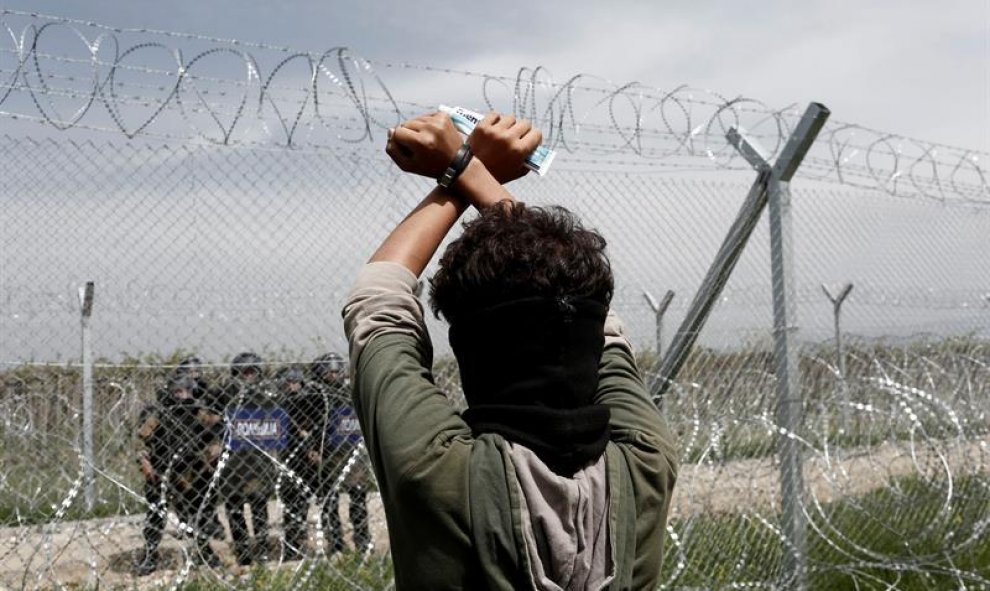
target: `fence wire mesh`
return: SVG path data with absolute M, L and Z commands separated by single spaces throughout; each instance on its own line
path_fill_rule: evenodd
M 510 78 L 363 59 L 344 49 L 312 53 L 164 32 L 133 31 L 4 11 L 5 44 L 0 47 L 0 177 L 4 181 L 0 211 L 0 586 L 14 588 L 389 588 L 391 577 L 383 509 L 341 392 L 313 362 L 328 352 L 346 353 L 339 310 L 350 283 L 379 240 L 429 188 L 429 182 L 399 174 L 380 150 L 384 128 L 451 95 L 468 106 L 512 111 L 537 120 L 560 155 L 548 177 L 522 179 L 512 190 L 532 204 L 564 204 L 607 238 L 618 286 L 613 306 L 625 321 L 647 382 L 657 383 L 660 359 L 754 177 L 723 139 L 729 125 L 743 125 L 771 151 L 778 151 L 798 114 L 695 90 L 612 85 L 587 75 L 556 84 L 539 67 Z M 662 588 L 789 588 L 781 562 L 790 543 L 781 524 L 778 440 L 793 437 L 803 449 L 809 580 L 813 588 L 983 588 L 990 580 L 990 248 L 990 194 L 978 153 L 832 122 L 794 180 L 795 259 L 804 422 L 799 433 L 780 429 L 776 418 L 768 228 L 761 220 L 681 374 L 659 404 L 679 438 L 682 465 L 669 526 Z M 96 286 L 91 320 L 93 461 L 86 460 L 78 288 L 89 280 Z M 441 323 L 431 320 L 438 383 L 462 405 L 456 368 Z M 670 290 L 674 296 L 660 318 L 648 302 Z M 830 299 L 849 283 L 854 286 L 839 311 Z M 162 530 L 156 564 L 141 563 Z

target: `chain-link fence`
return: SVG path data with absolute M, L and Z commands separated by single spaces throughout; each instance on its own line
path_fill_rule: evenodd
M 0 586 L 13 588 L 116 587 L 388 588 L 391 578 L 384 514 L 357 434 L 325 353 L 346 353 L 339 311 L 353 277 L 385 233 L 429 190 L 430 181 L 402 176 L 381 152 L 382 130 L 403 115 L 433 108 L 431 91 L 482 87 L 465 105 L 510 109 L 538 120 L 561 153 L 547 177 L 529 176 L 511 187 L 527 203 L 565 205 L 606 236 L 618 286 L 613 306 L 626 322 L 647 382 L 658 384 L 661 359 L 753 179 L 722 138 L 728 125 L 743 125 L 770 150 L 778 150 L 796 115 L 754 103 L 638 87 L 610 89 L 588 77 L 558 85 L 527 69 L 514 79 L 361 60 L 344 51 L 314 55 L 173 34 L 117 30 L 4 12 L 15 44 L 2 52 L 0 99 L 6 134 L 0 138 L 0 418 Z M 990 192 L 974 152 L 926 144 L 839 123 L 826 128 L 794 182 L 794 229 L 803 427 L 793 433 L 777 423 L 768 228 L 759 223 L 687 362 L 662 399 L 662 410 L 679 437 L 682 465 L 667 536 L 663 588 L 788 588 L 783 558 L 793 544 L 782 525 L 777 447 L 781 438 L 799 441 L 803 456 L 808 580 L 813 588 L 982 588 L 990 581 L 990 283 Z M 457 373 L 442 324 L 431 319 L 438 383 L 461 405 Z M 82 321 L 78 288 L 93 281 L 92 313 Z M 78 30 L 87 42 L 72 49 L 55 41 Z M 91 378 L 86 377 L 81 333 L 92 353 Z M 853 286 L 840 306 L 833 302 L 845 284 Z M 116 56 L 102 55 L 114 37 Z M 84 416 L 94 417 L 88 442 Z M 669 307 L 656 304 L 670 290 Z

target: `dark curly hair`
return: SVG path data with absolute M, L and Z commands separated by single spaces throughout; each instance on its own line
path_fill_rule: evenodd
M 435 315 L 452 322 L 460 315 L 506 301 L 528 297 L 586 297 L 609 306 L 614 290 L 612 270 L 605 252 L 606 241 L 599 233 L 585 228 L 573 213 L 562 207 L 530 207 L 520 202 L 506 201 L 486 209 L 476 218 L 465 223 L 463 233 L 447 247 L 439 262 L 439 269 L 430 280 L 431 305 Z

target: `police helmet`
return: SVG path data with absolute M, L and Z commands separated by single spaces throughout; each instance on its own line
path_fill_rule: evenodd
M 190 373 L 201 372 L 203 362 L 198 356 L 190 356 L 181 360 L 175 369 L 175 376 L 184 376 L 190 374 Z
M 346 363 L 343 357 L 337 353 L 333 352 L 329 352 L 316 358 L 310 365 L 310 371 L 312 376 L 317 379 L 323 380 L 326 373 L 333 371 L 337 373 L 338 379 L 343 379 L 343 375 L 346 367 Z
M 241 377 L 244 373 L 250 371 L 261 377 L 261 366 L 263 362 L 260 356 L 252 352 L 244 352 L 235 356 L 231 363 L 231 376 L 235 378 Z
M 283 386 L 291 382 L 296 382 L 300 383 L 304 382 L 305 378 L 304 372 L 299 367 L 291 366 L 282 368 L 276 373 L 275 378 L 276 383 L 280 386 Z

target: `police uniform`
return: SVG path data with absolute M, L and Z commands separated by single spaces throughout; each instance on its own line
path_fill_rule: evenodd
M 192 528 L 197 547 L 193 557 L 213 565 L 220 564 L 208 543 L 215 514 L 208 490 L 219 449 L 218 425 L 221 417 L 209 411 L 193 398 L 195 383 L 191 379 L 177 378 L 170 382 L 169 387 L 158 393 L 159 403 L 147 407 L 140 413 L 138 430 L 139 462 L 148 461 L 154 475 L 145 479 L 144 490 L 149 507 L 143 531 L 145 542 L 144 556 L 136 566 L 138 574 L 147 574 L 157 569 L 157 549 L 163 537 L 167 505 L 171 504 L 181 521 Z M 173 399 L 172 391 L 187 390 L 187 399 Z
M 317 386 L 328 401 L 330 407 L 324 446 L 328 451 L 330 464 L 333 468 L 333 481 L 328 483 L 328 495 L 324 515 L 333 551 L 343 551 L 345 547 L 338 507 L 340 490 L 347 492 L 349 499 L 348 513 L 353 529 L 353 541 L 355 549 L 362 552 L 370 549 L 372 542 L 369 526 L 367 499 L 370 477 L 358 419 L 350 403 L 349 390 L 342 382 L 330 383 L 323 382 Z
M 174 369 L 172 380 L 187 378 L 194 380 L 196 386 L 192 396 L 205 408 L 207 406 L 206 401 L 211 389 L 208 381 L 203 373 L 204 362 L 198 356 L 189 356 L 182 359 Z M 207 514 L 201 520 L 202 527 L 212 538 L 224 539 L 224 531 L 219 519 L 216 503 L 211 503 L 209 507 L 204 507 L 200 509 Z M 212 440 L 218 455 L 219 446 L 222 442 L 223 428 L 221 411 L 210 411 L 216 413 L 213 417 L 214 423 L 210 427 Z
M 220 477 L 220 494 L 223 499 L 230 527 L 234 550 L 238 563 L 244 565 L 267 558 L 269 529 L 268 500 L 273 496 L 274 486 L 278 473 L 278 459 L 287 444 L 288 418 L 264 382 L 251 383 L 235 378 L 222 390 L 213 404 L 224 409 L 225 434 L 224 447 L 227 458 Z M 250 506 L 254 536 L 252 542 L 244 510 L 245 504 Z
M 307 536 L 306 519 L 310 500 L 314 495 L 321 500 L 321 505 L 328 508 L 322 501 L 327 495 L 332 484 L 335 467 L 330 461 L 330 450 L 327 446 L 326 434 L 330 413 L 329 401 L 323 390 L 304 384 L 301 375 L 289 375 L 282 378 L 300 382 L 300 389 L 291 392 L 285 385 L 282 392 L 285 408 L 290 420 L 288 454 L 285 462 L 290 472 L 280 475 L 280 491 L 285 507 L 284 520 L 287 559 L 301 558 Z M 329 523 L 329 516 L 323 515 L 324 524 Z

